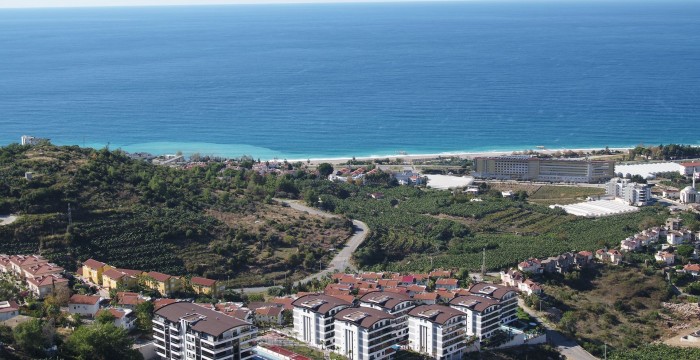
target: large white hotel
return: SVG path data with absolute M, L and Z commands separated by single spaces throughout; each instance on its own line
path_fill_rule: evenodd
M 607 181 L 614 176 L 614 161 L 569 159 L 540 158 L 527 155 L 512 155 L 508 156 L 482 157 L 474 157 L 474 164 L 475 168 L 474 177 L 490 179 L 559 182 L 581 182 L 594 183 Z

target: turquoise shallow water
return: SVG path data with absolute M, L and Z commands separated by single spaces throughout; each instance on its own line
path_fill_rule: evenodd
M 0 10 L 0 145 L 18 141 L 22 134 L 47 137 L 60 144 L 121 147 L 128 151 L 175 152 L 296 159 L 395 154 L 403 150 L 410 154 L 494 150 L 522 150 L 541 145 L 553 148 L 599 147 L 672 142 L 700 145 L 700 5 L 696 2 L 488 2 L 484 1 L 453 4 L 367 4 Z

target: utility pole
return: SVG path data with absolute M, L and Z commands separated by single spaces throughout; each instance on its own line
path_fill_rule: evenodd
M 484 246 L 483 251 L 482 267 L 481 270 L 482 280 L 483 282 L 486 272 L 486 249 Z
M 69 226 L 73 225 L 72 224 L 72 212 L 70 202 L 68 205 L 68 218 Z
M 607 344 L 604 344 L 604 359 L 607 360 Z

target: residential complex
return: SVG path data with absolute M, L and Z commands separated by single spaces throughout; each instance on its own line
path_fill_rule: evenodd
M 160 359 L 205 360 L 239 360 L 252 359 L 254 355 L 252 342 L 257 335 L 257 329 L 249 323 L 210 309 L 189 302 L 175 302 L 156 309 L 153 321 L 153 327 L 156 351 Z
M 368 307 L 383 311 L 391 315 L 395 316 L 395 335 L 399 341 L 405 341 L 408 337 L 408 329 L 406 325 L 409 311 L 415 307 L 415 302 L 410 296 L 401 293 L 385 292 L 376 291 L 366 294 L 360 298 L 360 307 Z
M 524 155 L 510 155 L 512 156 L 480 157 L 474 158 L 475 169 L 474 176 L 482 178 L 493 179 L 523 180 L 557 182 L 600 182 L 610 179 L 614 176 L 614 161 L 590 160 L 550 159 Z

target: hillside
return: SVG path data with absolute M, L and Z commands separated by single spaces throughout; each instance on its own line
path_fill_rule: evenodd
M 297 190 L 294 185 L 295 177 L 316 176 L 300 170 L 293 174 L 261 176 L 245 167 L 227 168 L 222 162 L 186 170 L 157 166 L 129 158 L 119 151 L 83 149 L 78 147 L 58 147 L 48 144 L 32 147 L 13 144 L 0 149 L 0 214 L 20 214 L 18 220 L 10 225 L 0 226 L 0 253 L 40 253 L 70 269 L 75 268 L 78 262 L 92 257 L 119 267 L 155 270 L 176 275 L 194 274 L 221 279 L 231 279 L 234 286 L 272 283 L 272 278 L 301 278 L 332 255 L 328 250 L 343 243 L 351 232 L 351 223 L 344 219 L 326 219 L 301 213 L 275 203 L 271 198 L 276 195 L 293 195 Z M 33 172 L 31 181 L 24 178 L 25 172 Z M 68 207 L 73 224 L 69 225 Z

